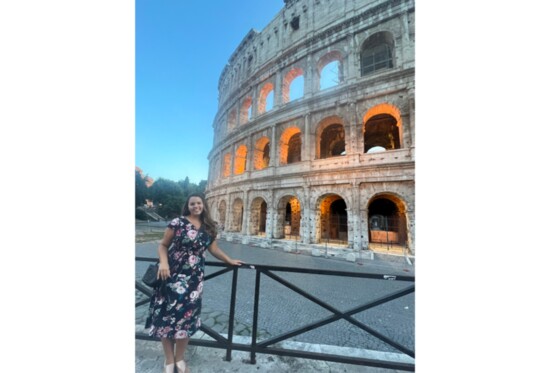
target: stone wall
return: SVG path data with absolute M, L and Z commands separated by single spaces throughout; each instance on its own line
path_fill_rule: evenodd
M 336 248 L 357 251 L 373 249 L 369 237 L 379 241 L 384 229 L 392 243 L 414 254 L 414 85 L 414 2 L 409 0 L 374 1 L 358 0 L 287 0 L 284 7 L 261 32 L 251 30 L 233 53 L 219 79 L 219 108 L 213 123 L 214 145 L 209 155 L 210 167 L 206 195 L 214 218 L 225 225 L 224 233 L 232 240 L 251 241 L 295 240 L 304 245 L 329 244 Z M 292 83 L 303 77 L 303 86 L 296 89 Z M 326 89 L 326 78 L 330 73 L 332 79 Z M 338 70 L 329 72 L 327 66 Z

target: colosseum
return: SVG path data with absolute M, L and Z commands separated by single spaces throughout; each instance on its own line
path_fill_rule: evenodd
M 214 218 L 222 228 L 221 235 L 225 240 L 316 255 L 329 255 L 353 261 L 372 258 L 376 252 L 410 256 L 415 254 L 414 218 L 415 79 L 415 6 L 413 0 L 285 0 L 283 8 L 261 32 L 251 29 L 232 54 L 219 79 L 219 107 L 213 122 L 214 136 L 213 147 L 208 156 L 210 166 L 206 196 Z

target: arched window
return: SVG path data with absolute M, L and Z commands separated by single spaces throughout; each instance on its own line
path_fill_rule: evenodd
M 379 114 L 372 117 L 365 123 L 364 142 L 364 153 L 371 153 L 376 151 L 397 149 L 401 148 L 399 132 L 399 129 L 397 125 L 397 120 L 392 116 L 388 114 Z
M 230 176 L 231 172 L 231 155 L 232 154 L 228 153 L 224 155 L 223 173 L 222 175 L 223 177 L 227 177 Z
M 251 120 L 251 116 L 252 98 L 250 97 L 246 97 L 243 101 L 243 103 L 241 107 L 240 116 L 240 123 L 241 125 L 246 123 L 250 121 Z
M 333 87 L 338 85 L 342 83 L 344 78 L 342 68 L 344 59 L 342 55 L 339 51 L 335 50 L 322 56 L 319 60 L 317 64 L 317 71 L 319 80 L 316 84 L 317 89 L 321 90 Z
M 285 130 L 281 136 L 280 141 L 280 156 L 279 161 L 281 165 L 293 163 L 301 161 L 301 143 L 302 145 L 300 129 L 297 127 L 290 127 Z
M 268 138 L 264 136 L 256 142 L 254 152 L 254 170 L 261 170 L 269 166 L 270 156 L 270 143 Z
M 320 158 L 327 158 L 337 156 L 345 155 L 345 134 L 343 126 L 340 124 L 331 124 L 325 128 L 321 134 L 320 143 Z
M 300 68 L 293 68 L 288 72 L 283 80 L 282 95 L 282 102 L 285 103 L 302 97 L 303 95 L 304 80 L 303 77 L 303 70 Z
M 258 114 L 262 114 L 272 109 L 273 105 L 273 91 L 274 87 L 272 83 L 269 82 L 264 85 L 260 91 L 259 95 L 258 110 Z
M 385 32 L 381 32 L 371 36 L 371 37 L 366 40 L 361 51 L 361 75 L 364 76 L 380 69 L 393 68 L 393 40 L 390 33 Z
M 236 125 L 237 118 L 237 114 L 235 109 L 232 109 L 229 114 L 227 122 L 228 130 L 230 131 L 234 129 Z
M 330 88 L 338 85 L 340 81 L 339 70 L 340 72 L 340 65 L 339 61 L 332 61 L 326 65 L 322 70 L 320 76 L 320 90 Z
M 244 145 L 240 145 L 236 151 L 235 156 L 234 170 L 234 174 L 237 175 L 244 173 L 246 167 L 247 147 Z

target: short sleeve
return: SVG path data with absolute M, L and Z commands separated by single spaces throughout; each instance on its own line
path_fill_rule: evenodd
M 175 230 L 180 226 L 180 219 L 178 218 L 176 218 L 171 221 L 170 222 L 167 226 L 167 228 L 171 228 Z

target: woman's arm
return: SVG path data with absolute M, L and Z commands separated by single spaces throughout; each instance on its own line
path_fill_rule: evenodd
M 229 265 L 235 265 L 239 266 L 245 262 L 242 261 L 237 259 L 233 259 L 226 255 L 219 247 L 216 240 L 214 240 L 210 246 L 208 248 L 209 251 L 213 256 Z
M 160 278 L 165 281 L 170 275 L 169 265 L 168 258 L 168 249 L 170 245 L 175 234 L 175 230 L 171 228 L 166 228 L 162 239 L 157 249 L 159 257 L 159 270 L 156 278 Z

